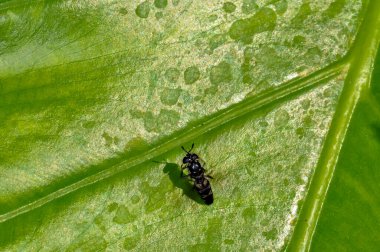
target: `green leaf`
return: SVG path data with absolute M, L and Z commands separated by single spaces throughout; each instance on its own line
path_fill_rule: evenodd
M 379 133 L 380 117 L 379 105 L 380 97 L 379 93 L 380 83 L 380 53 L 378 52 L 374 70 L 371 88 L 363 93 L 357 105 L 347 132 L 337 165 L 324 205 L 312 244 L 313 250 L 319 251 L 347 249 L 347 244 L 349 244 L 351 250 L 374 251 L 380 246 L 380 242 L 378 238 L 380 233 L 378 222 L 380 215 L 380 203 L 377 198 L 380 188 L 378 184 L 380 174 L 378 170 L 380 145 Z
M 250 0 L 221 2 L 179 0 L 113 1 L 36 1 L 10 0 L 0 2 L 0 180 L 0 249 L 5 250 L 84 250 L 136 250 L 140 251 L 163 250 L 308 250 L 366 248 L 370 250 L 377 247 L 379 204 L 376 198 L 378 172 L 373 169 L 379 144 L 378 129 L 378 65 L 374 64 L 380 37 L 380 1 L 306 1 Z M 180 147 L 189 148 L 194 141 L 194 151 L 206 162 L 205 167 L 214 178 L 211 182 L 215 201 L 209 207 L 202 202 L 189 181 L 180 178 L 180 166 L 184 153 Z M 371 236 L 365 235 L 365 228 L 371 229 Z M 365 222 L 356 220 L 359 215 Z

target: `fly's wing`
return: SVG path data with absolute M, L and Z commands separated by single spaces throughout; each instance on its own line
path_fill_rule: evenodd
M 206 170 L 211 170 L 211 174 L 212 173 L 212 169 L 216 167 L 217 166 L 213 165 L 209 168 L 206 169 L 206 164 L 204 160 L 200 158 L 199 157 L 199 161 L 202 166 L 206 172 Z M 227 161 L 231 156 L 232 155 L 228 155 L 225 159 L 221 161 L 223 163 Z M 213 177 L 211 176 L 206 175 L 206 177 L 212 178 L 213 180 Z
M 206 168 L 206 163 L 202 158 L 198 157 L 198 161 L 201 165 L 204 171 L 205 170 L 206 170 L 205 166 Z
M 207 169 L 206 168 L 206 162 L 201 158 L 198 159 L 198 160 L 201 165 L 202 165 L 203 171 L 203 172 L 207 173 L 205 172 L 208 170 L 209 173 L 210 171 L 207 166 Z M 205 177 L 211 179 L 213 179 L 213 177 L 207 174 L 205 174 Z M 211 168 L 211 169 L 216 167 L 214 166 L 212 167 Z M 212 174 L 212 169 L 211 172 Z

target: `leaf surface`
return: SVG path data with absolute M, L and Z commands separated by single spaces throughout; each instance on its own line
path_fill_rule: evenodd
M 348 183 L 350 176 L 341 172 L 356 141 L 354 132 L 361 122 L 359 114 L 369 90 L 375 58 L 379 42 L 379 4 L 375 1 L 252 1 L 211 2 L 178 0 L 132 1 L 11 1 L 0 1 L 0 136 L 0 247 L 4 250 L 111 250 L 231 250 L 277 250 L 299 248 L 306 250 L 324 244 L 329 234 L 329 210 L 352 196 L 339 196 L 339 182 Z M 211 182 L 216 201 L 210 206 L 204 205 L 188 181 L 180 179 L 180 165 L 184 153 L 179 146 L 188 148 L 194 141 L 196 153 L 205 161 L 207 170 L 214 178 Z M 368 220 L 377 215 L 377 204 L 371 193 L 364 190 L 362 194 L 352 194 L 370 205 L 374 209 Z M 362 161 L 355 159 L 351 171 L 359 178 L 353 182 L 359 189 L 369 172 L 357 172 Z M 360 210 L 352 209 L 334 222 L 336 232 L 343 228 L 340 221 Z M 366 105 L 376 112 L 377 102 L 371 102 Z M 368 125 L 378 122 L 369 115 Z M 375 137 L 371 151 L 375 153 L 377 142 Z M 374 235 L 380 229 L 373 225 Z M 373 191 L 378 189 L 373 181 Z

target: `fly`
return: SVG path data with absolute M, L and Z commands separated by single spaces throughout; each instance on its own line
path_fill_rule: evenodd
M 199 156 L 196 154 L 191 152 L 194 146 L 194 142 L 191 148 L 188 152 L 182 145 L 181 148 L 186 152 L 186 156 L 183 159 L 183 163 L 181 167 L 182 169 L 181 174 L 181 178 L 186 176 L 191 178 L 194 184 L 194 188 L 198 193 L 202 199 L 205 203 L 205 204 L 209 205 L 213 203 L 213 194 L 210 183 L 208 179 L 212 179 L 211 176 L 205 174 L 205 170 L 201 165 Z M 184 175 L 183 171 L 187 169 L 188 171 L 188 175 Z

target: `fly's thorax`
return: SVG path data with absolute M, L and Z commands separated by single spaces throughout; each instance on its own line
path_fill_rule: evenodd
M 203 171 L 202 167 L 199 162 L 193 162 L 189 164 L 188 168 L 191 173 L 196 174 L 197 174 Z

